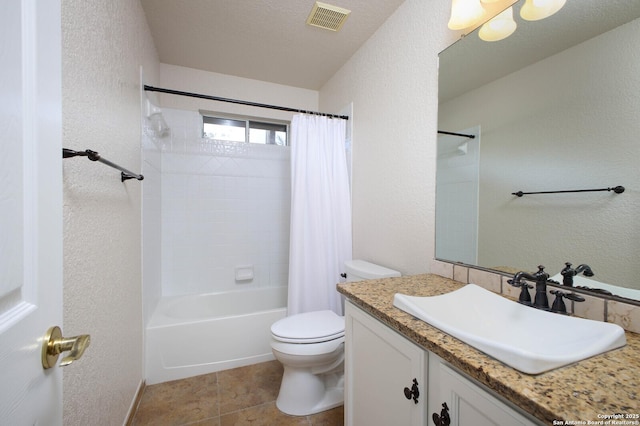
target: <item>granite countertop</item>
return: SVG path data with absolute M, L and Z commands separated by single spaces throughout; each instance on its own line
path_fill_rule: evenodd
M 443 294 L 461 288 L 465 284 L 435 275 L 421 275 L 339 284 L 338 291 L 346 296 L 351 302 L 420 346 L 434 353 L 459 370 L 490 388 L 495 392 L 546 424 L 553 424 L 554 420 L 566 422 L 596 422 L 604 420 L 604 416 L 618 413 L 627 414 L 640 414 L 640 334 L 626 332 L 627 346 L 563 367 L 537 375 L 529 375 L 518 371 L 393 306 L 393 297 L 395 293 L 419 296 L 431 296 Z M 535 325 L 531 325 L 531 333 L 535 333 Z

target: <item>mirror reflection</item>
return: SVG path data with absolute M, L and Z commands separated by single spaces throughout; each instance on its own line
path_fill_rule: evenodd
M 481 41 L 476 33 L 469 34 L 440 54 L 439 101 L 439 129 L 474 137 L 439 134 L 438 141 L 436 208 L 436 258 L 506 272 L 535 271 L 541 263 L 553 278 L 562 282 L 561 272 L 566 262 L 589 265 L 595 274 L 589 278 L 580 275 L 575 284 L 605 288 L 618 296 L 640 300 L 640 187 L 640 168 L 637 163 L 640 157 L 640 50 L 637 46 L 640 35 L 640 3 L 636 0 L 569 0 L 559 13 L 541 21 L 522 21 L 518 12 L 523 0 L 514 5 L 515 32 L 508 38 L 495 42 Z M 557 193 L 516 196 L 515 192 L 557 191 L 611 188 L 622 185 L 626 190 L 620 194 L 610 191 Z

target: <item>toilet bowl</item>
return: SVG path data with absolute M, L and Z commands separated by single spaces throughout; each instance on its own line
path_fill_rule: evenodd
M 284 374 L 276 404 L 279 410 L 290 415 L 309 415 L 337 407 L 343 403 L 344 322 L 344 317 L 339 316 L 332 311 L 327 310 L 294 315 L 283 319 L 273 324 L 271 346 L 274 357 L 284 365 Z
M 275 322 L 271 328 L 272 337 L 271 342 L 272 351 L 276 359 L 283 364 L 284 374 L 276 404 L 279 410 L 287 414 L 300 416 L 313 414 L 342 405 L 344 401 L 344 341 L 345 323 L 344 318 L 329 310 L 324 310 L 293 315 Z M 344 262 L 348 281 L 400 276 L 399 272 L 359 260 Z

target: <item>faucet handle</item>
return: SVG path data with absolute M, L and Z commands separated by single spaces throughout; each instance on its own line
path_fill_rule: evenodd
M 529 289 L 533 288 L 533 285 L 517 280 L 510 279 L 506 281 L 511 285 L 515 287 L 520 287 L 521 290 L 518 302 L 526 305 L 531 305 L 531 296 L 529 292 Z
M 555 295 L 556 297 L 551 307 L 551 311 L 556 313 L 567 314 L 567 310 L 563 298 L 574 301 L 580 302 L 585 301 L 585 298 L 578 295 L 574 293 L 566 293 L 559 290 L 551 290 L 550 293 Z
M 563 299 L 566 295 L 566 294 L 558 290 L 551 290 L 550 293 L 555 295 L 556 296 L 551 308 L 551 311 L 556 313 L 567 314 L 567 311 L 566 306 Z
M 582 302 L 585 301 L 585 298 L 577 294 L 573 293 L 566 293 L 565 296 L 567 299 L 578 302 Z

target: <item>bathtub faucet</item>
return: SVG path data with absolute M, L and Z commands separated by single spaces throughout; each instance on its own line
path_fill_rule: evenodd
M 522 303 L 531 305 L 531 299 L 528 293 L 528 288 L 533 288 L 530 285 L 521 281 L 523 279 L 528 279 L 536 282 L 536 291 L 533 306 L 540 309 L 549 310 L 549 304 L 546 292 L 547 281 L 549 278 L 549 274 L 544 271 L 544 266 L 539 264 L 537 273 L 531 274 L 523 271 L 516 273 L 512 279 L 507 282 L 515 287 L 521 287 L 522 289 L 519 301 Z

